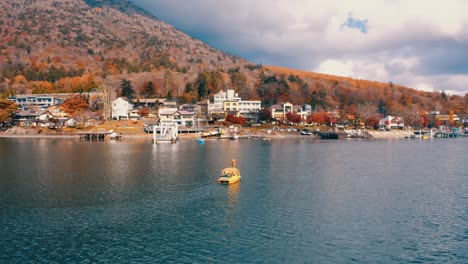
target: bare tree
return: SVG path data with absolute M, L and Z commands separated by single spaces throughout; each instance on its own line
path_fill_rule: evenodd
M 115 89 L 118 85 L 118 81 L 112 78 L 107 79 L 103 80 L 98 87 L 98 91 L 100 98 L 101 96 L 103 107 L 103 119 L 106 120 L 111 117 L 112 111 L 112 101 L 115 97 Z
M 377 114 L 377 105 L 372 102 L 365 102 L 367 103 L 357 105 L 356 113 L 357 113 L 360 118 L 362 122 L 367 123 L 368 119 L 374 115 L 376 112 Z

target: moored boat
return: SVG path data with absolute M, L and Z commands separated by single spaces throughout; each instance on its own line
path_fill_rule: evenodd
M 308 136 L 312 135 L 312 131 L 309 130 L 311 129 L 304 129 L 300 131 L 301 135 L 305 135 Z
M 236 182 L 240 180 L 241 179 L 240 170 L 235 167 L 236 165 L 236 161 L 234 158 L 232 161 L 232 166 L 230 167 L 225 168 L 221 171 L 221 175 L 218 179 L 218 183 L 221 184 L 231 184 Z

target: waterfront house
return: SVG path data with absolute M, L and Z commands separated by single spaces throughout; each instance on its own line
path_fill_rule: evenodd
M 52 116 L 48 110 L 36 110 L 33 109 L 29 110 L 24 110 L 19 112 L 14 115 L 14 121 L 18 123 L 19 126 L 24 127 L 36 127 L 38 126 L 43 127 L 47 127 L 48 125 L 49 118 L 53 117 Z
M 379 120 L 379 127 L 384 127 L 388 129 L 403 129 L 404 127 L 404 122 L 403 118 L 399 117 L 394 117 L 390 115 L 386 116 L 386 117 Z
M 75 119 L 71 118 L 69 119 L 63 124 L 67 127 L 76 127 L 77 123 L 78 123 Z
M 160 103 L 159 108 L 159 109 L 174 110 L 178 110 L 177 106 L 177 102 L 175 101 L 171 101 L 165 100 L 164 102 Z
M 64 108 L 60 106 L 50 106 L 52 107 L 48 107 L 47 109 L 51 115 L 52 116 L 48 119 L 52 122 L 49 123 L 49 127 L 52 128 L 56 128 L 64 126 L 65 122 L 70 118 L 70 114 L 64 111 Z
M 139 113 L 139 110 L 137 109 L 133 109 L 129 111 L 129 118 L 133 120 L 139 120 L 141 117 Z
M 272 118 L 279 120 L 285 120 L 288 113 L 294 113 L 298 114 L 301 118 L 302 120 L 306 120 L 308 115 L 310 115 L 311 107 L 307 107 L 310 105 L 304 105 L 302 106 L 298 105 L 294 105 L 288 102 L 277 104 L 271 106 L 271 112 Z
M 56 118 L 64 118 L 68 119 L 70 115 L 69 113 L 65 112 L 63 107 L 59 106 L 52 106 L 50 107 L 49 107 L 45 110 L 48 110 L 51 115 Z
M 192 126 L 194 125 L 196 113 L 179 110 L 167 109 L 161 109 L 159 112 L 159 120 L 160 124 L 167 124 L 176 123 L 180 126 Z
M 451 117 L 452 116 L 448 115 L 436 114 L 435 117 L 436 120 L 445 121 L 450 121 Z M 460 118 L 456 115 L 454 115 L 456 114 L 452 115 L 453 121 L 460 121 Z
M 132 104 L 125 99 L 120 97 L 113 101 L 112 102 L 112 109 L 111 118 L 117 120 L 124 119 L 128 119 L 129 117 L 129 111 L 133 109 L 133 104 Z
M 199 105 L 193 104 L 183 104 L 179 106 L 179 110 L 188 112 L 192 112 L 201 114 L 201 109 L 203 108 Z

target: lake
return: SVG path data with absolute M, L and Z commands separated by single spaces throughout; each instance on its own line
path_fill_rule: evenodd
M 207 141 L 202 146 L 195 141 L 182 140 L 174 144 L 152 144 L 144 141 L 90 142 L 68 139 L 0 138 L 0 263 L 387 263 L 468 263 L 468 138 L 423 140 L 315 140 L 307 138 L 260 141 Z M 230 165 L 234 157 L 242 175 L 242 181 L 231 186 L 218 185 L 216 181 L 222 168 Z

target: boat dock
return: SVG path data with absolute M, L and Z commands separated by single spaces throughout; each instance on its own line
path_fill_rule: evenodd
M 264 140 L 268 137 L 265 135 L 250 135 L 244 134 L 242 135 L 223 135 L 218 138 L 221 139 L 238 140 Z
M 451 132 L 438 132 L 434 134 L 434 138 L 454 138 L 461 137 L 462 135 L 461 133 Z
M 169 123 L 165 124 L 162 124 L 158 126 L 153 126 L 153 143 L 174 143 L 177 141 L 178 137 L 178 125 L 175 123 Z
M 116 139 L 122 137 L 120 136 L 122 135 L 111 132 L 102 132 L 104 131 L 96 132 L 89 131 L 87 132 L 80 132 L 76 134 L 81 138 L 79 139 L 96 140 L 103 140 L 108 136 L 112 138 L 112 139 Z

